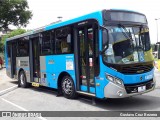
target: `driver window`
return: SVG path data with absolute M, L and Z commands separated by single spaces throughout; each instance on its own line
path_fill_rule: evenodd
M 112 31 L 109 30 L 108 32 L 109 38 L 109 43 L 108 48 L 105 52 L 105 61 L 109 62 L 110 63 L 115 63 L 114 53 L 113 49 L 113 45 L 112 42 L 113 44 L 115 39 L 114 38 L 114 33 L 113 35 Z M 103 33 L 106 37 L 107 35 L 108 34 L 104 32 L 107 30 L 104 30 Z M 104 46 L 103 46 L 105 49 L 107 41 L 106 42 L 104 41 Z M 106 38 L 102 38 L 105 40 L 107 37 Z

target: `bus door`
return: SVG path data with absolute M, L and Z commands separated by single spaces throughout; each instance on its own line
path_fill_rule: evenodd
M 16 67 L 16 63 L 17 49 L 17 43 L 15 42 L 12 43 L 11 52 L 11 72 L 12 78 L 17 78 L 15 77 L 17 73 Z
M 39 82 L 40 76 L 40 49 L 39 45 L 40 47 L 39 42 L 39 37 L 35 37 L 31 39 L 32 45 L 32 56 L 33 66 L 32 64 L 33 68 L 32 67 L 33 70 L 33 82 Z
M 97 35 L 96 36 L 95 31 L 93 25 L 85 26 L 84 26 L 77 29 L 77 40 L 78 54 L 77 52 L 78 58 L 77 56 L 78 62 L 78 74 L 77 74 L 79 77 L 77 81 L 78 82 L 77 85 L 78 91 L 80 91 L 95 94 L 95 74 L 96 74 L 95 67 L 97 67 L 95 62 L 97 60 L 96 55 L 96 50 L 97 45 L 95 43 L 95 39 Z
M 16 73 L 16 53 L 15 55 L 16 51 L 15 48 L 16 50 L 15 46 L 16 48 L 15 44 L 16 45 L 14 42 L 10 41 L 8 42 L 7 43 L 7 58 L 8 56 L 6 63 L 7 68 L 6 66 L 7 70 L 7 75 L 11 77 L 12 78 L 16 77 L 14 76 Z

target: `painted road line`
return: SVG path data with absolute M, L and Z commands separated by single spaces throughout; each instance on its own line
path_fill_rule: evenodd
M 18 88 L 18 85 L 14 85 L 16 86 L 13 86 L 4 90 L 0 91 L 0 96 L 1 96 L 16 89 Z
M 1 98 L 2 100 L 18 108 L 24 111 L 28 111 L 28 112 L 30 111 L 14 103 L 7 100 L 3 98 Z M 46 120 L 48 119 L 41 117 L 37 117 L 42 120 Z

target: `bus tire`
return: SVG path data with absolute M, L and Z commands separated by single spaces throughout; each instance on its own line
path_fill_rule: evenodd
M 19 87 L 25 88 L 28 87 L 29 82 L 28 84 L 27 81 L 26 76 L 24 71 L 20 71 L 19 78 Z
M 74 83 L 71 77 L 69 76 L 64 76 L 61 83 L 62 91 L 62 92 L 64 96 L 65 97 L 69 99 L 73 99 L 77 97 L 77 92 L 76 94 Z

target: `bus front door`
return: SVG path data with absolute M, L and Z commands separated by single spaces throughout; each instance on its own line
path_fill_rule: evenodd
M 8 58 L 8 63 L 7 61 L 8 65 L 7 75 L 11 77 L 12 78 L 16 78 L 17 77 L 16 74 L 16 53 L 17 51 L 16 42 L 10 42 L 7 44 Z
M 78 77 L 79 75 L 78 82 L 78 88 L 77 86 L 78 91 L 94 94 L 95 94 L 95 72 L 94 68 L 95 54 L 94 35 L 94 31 L 92 26 L 88 26 L 81 28 L 77 29 L 77 42 L 78 50 L 79 52 L 77 53 L 78 57 L 77 56 L 78 62 Z

